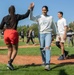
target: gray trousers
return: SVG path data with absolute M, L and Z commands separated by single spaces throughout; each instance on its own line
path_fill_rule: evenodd
M 70 46 L 70 41 L 72 44 L 72 46 L 74 46 L 73 39 L 73 37 L 67 37 L 68 42 L 68 46 Z

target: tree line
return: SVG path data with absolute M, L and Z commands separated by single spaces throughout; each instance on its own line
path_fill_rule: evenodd
M 35 37 L 38 37 L 38 25 L 35 23 L 33 23 L 33 24 L 29 26 L 29 25 L 20 26 L 19 25 L 17 29 L 20 35 L 20 33 L 23 28 L 25 33 L 23 34 L 26 36 L 27 31 L 31 29 L 34 30 L 35 34 Z
M 20 32 L 23 28 L 24 30 L 25 33 L 24 34 L 26 37 L 26 32 L 31 29 L 33 29 L 35 32 L 35 37 L 38 37 L 38 25 L 35 23 L 33 23 L 33 24 L 29 26 L 29 25 L 20 26 L 19 25 L 17 29 L 20 34 Z M 72 23 L 69 23 L 69 27 L 74 31 L 74 22 L 70 22 Z

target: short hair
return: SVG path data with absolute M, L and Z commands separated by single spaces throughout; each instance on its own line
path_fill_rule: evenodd
M 48 6 L 44 6 L 41 8 L 46 8 L 47 12 L 48 10 Z
M 61 11 L 57 12 L 60 13 L 63 17 L 63 12 Z

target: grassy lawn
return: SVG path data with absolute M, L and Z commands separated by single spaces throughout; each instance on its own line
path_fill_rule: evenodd
M 36 56 L 41 54 L 40 53 L 39 47 L 35 48 L 22 48 L 18 50 L 18 55 L 31 55 L 35 56 L 36 54 Z M 51 50 L 52 48 L 51 53 L 52 56 L 57 56 L 61 54 L 61 52 L 56 46 L 52 46 Z M 72 47 L 66 47 L 66 50 L 69 51 L 69 55 L 74 54 L 74 48 Z M 0 50 L 0 54 L 7 54 L 7 50 Z
M 0 75 L 74 75 L 74 65 L 51 65 L 51 69 L 53 69 L 49 71 L 45 71 L 44 68 L 45 67 L 39 66 L 32 66 L 34 65 L 26 66 L 15 66 L 16 68 L 16 70 L 12 71 L 6 69 L 6 65 L 0 65 Z
M 3 39 L 0 39 L 0 46 L 6 46 Z

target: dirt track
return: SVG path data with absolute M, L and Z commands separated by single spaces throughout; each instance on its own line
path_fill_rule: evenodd
M 14 64 L 21 65 L 34 64 L 42 64 L 41 57 L 42 56 L 20 56 L 18 55 L 15 60 L 14 63 Z M 59 61 L 57 60 L 58 56 L 52 56 L 51 59 L 51 64 L 74 64 L 74 59 L 73 58 L 61 61 Z M 7 63 L 8 60 L 6 55 L 0 55 L 0 63 L 4 64 L 8 64 Z

